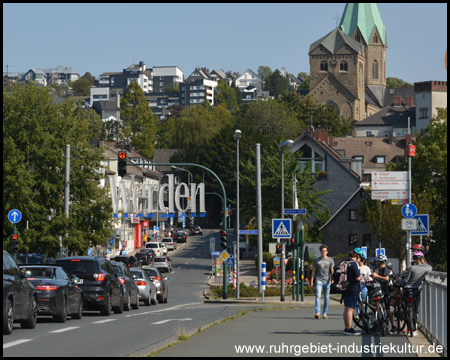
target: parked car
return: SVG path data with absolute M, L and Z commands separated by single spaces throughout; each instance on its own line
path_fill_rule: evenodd
M 202 235 L 202 230 L 200 226 L 196 225 L 194 225 L 190 230 L 190 235 L 194 235 L 197 234 Z
M 184 232 L 178 232 L 174 235 L 173 239 L 178 243 L 179 242 L 186 242 L 187 240 L 187 236 L 186 232 L 182 231 Z
M 19 322 L 22 328 L 32 329 L 35 328 L 37 320 L 37 295 L 34 287 L 23 275 L 20 271 L 15 261 L 8 252 L 3 251 L 3 335 L 8 335 L 12 333 L 15 322 Z
M 153 266 L 158 268 L 160 271 L 164 270 L 168 272 L 171 272 L 172 270 L 172 263 L 171 259 L 167 256 L 163 256 L 161 257 L 157 257 L 155 258 Z
M 143 301 L 146 306 L 151 306 L 149 304 L 156 305 L 157 297 L 157 290 L 156 286 L 152 280 L 145 272 L 142 268 L 133 268 L 131 271 L 134 280 L 139 289 L 139 299 Z
M 162 277 L 162 276 L 159 270 L 155 267 L 148 267 L 146 268 L 142 268 L 147 275 L 153 280 L 154 280 L 154 284 L 156 285 L 158 302 L 161 303 L 167 303 L 168 301 L 168 286 L 167 281 L 170 278 L 166 277 Z
M 139 309 L 139 290 L 133 278 L 132 274 L 128 268 L 125 263 L 112 261 L 111 263 L 113 267 L 115 273 L 119 280 L 123 286 L 124 308 L 125 311 L 129 311 L 131 308 L 135 309 Z
M 169 250 L 176 250 L 177 246 L 177 243 L 173 238 L 169 237 L 164 237 L 161 241 L 166 247 Z
M 100 256 L 91 257 L 87 256 L 77 256 L 73 257 L 60 258 L 56 260 L 56 264 L 60 264 L 63 269 L 70 275 L 76 275 L 79 279 L 77 285 L 83 292 L 83 307 L 89 310 L 100 310 L 101 314 L 105 316 L 110 316 L 112 310 L 116 313 L 123 313 L 124 306 L 123 291 L 123 286 L 116 275 L 110 261 Z
M 155 256 L 162 256 L 164 253 L 164 247 L 161 243 L 157 242 L 147 242 L 145 248 L 148 249 L 152 249 L 155 254 Z
M 55 321 L 62 323 L 66 322 L 68 314 L 74 319 L 82 319 L 83 297 L 81 289 L 74 283 L 79 279 L 75 276 L 71 277 L 58 265 L 20 265 L 19 267 L 25 278 L 35 286 L 37 297 L 37 303 L 38 315 L 52 315 Z
M 143 249 L 142 249 L 137 253 L 135 255 L 136 258 L 138 262 L 138 265 L 141 260 L 143 265 L 151 265 L 153 262 L 155 256 L 153 250 L 149 248 L 145 248 Z
M 136 258 L 133 256 L 123 255 L 119 255 L 112 259 L 113 261 L 117 262 L 121 262 L 127 265 L 129 269 L 131 267 L 136 267 L 138 266 L 138 262 Z

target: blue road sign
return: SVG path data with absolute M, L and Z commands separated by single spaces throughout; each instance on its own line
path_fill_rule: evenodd
M 306 214 L 306 209 L 284 209 L 284 214 L 288 215 L 289 214 Z
M 244 235 L 256 235 L 258 234 L 258 230 L 241 230 L 240 229 L 239 234 Z
M 376 256 L 380 255 L 380 251 L 381 249 L 381 254 L 384 255 L 385 255 L 385 248 L 381 248 L 380 250 L 380 248 L 376 248 Z
M 219 256 L 220 254 L 220 252 L 218 251 L 212 251 L 211 254 L 211 256 Z
M 365 255 L 366 260 L 367 258 L 367 247 L 361 247 L 361 248 L 363 251 Z
M 92 249 L 88 249 L 87 254 L 89 256 L 93 255 L 92 254 Z
M 22 215 L 20 211 L 16 209 L 12 209 L 8 214 L 8 218 L 11 223 L 17 223 L 21 221 Z
M 429 214 L 418 214 L 413 218 L 417 220 L 417 224 L 416 231 L 411 231 L 411 235 L 429 235 Z
M 232 257 L 229 257 L 227 260 L 227 261 L 226 265 L 229 266 L 233 266 L 234 262 L 234 261 Z
M 272 219 L 272 238 L 282 238 L 280 239 L 287 238 L 287 239 L 291 238 L 291 219 Z
M 414 218 L 417 213 L 417 209 L 415 205 L 411 203 L 406 203 L 408 204 L 403 205 L 402 210 L 402 215 L 406 218 Z

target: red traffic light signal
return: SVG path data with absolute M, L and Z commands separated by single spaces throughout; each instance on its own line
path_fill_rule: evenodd
M 118 155 L 119 159 L 123 159 L 122 160 L 126 158 L 126 156 L 127 156 L 125 152 L 120 152 Z
M 127 156 L 126 152 L 123 151 L 118 154 L 118 175 L 122 177 L 122 178 L 126 176 L 127 174 Z
M 224 230 L 221 230 L 221 236 L 226 236 L 227 234 L 228 233 Z
M 13 240 L 17 240 L 18 239 L 18 235 L 17 234 L 13 234 L 11 238 Z

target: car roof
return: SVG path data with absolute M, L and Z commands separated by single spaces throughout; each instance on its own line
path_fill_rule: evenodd
M 18 267 L 35 267 L 44 268 L 42 267 L 49 268 L 61 268 L 61 265 L 59 264 L 18 264 Z
M 56 261 L 60 261 L 75 260 L 91 260 L 93 261 L 99 259 L 99 258 L 107 260 L 101 256 L 97 256 L 93 257 L 89 256 L 71 256 L 73 257 L 68 257 L 60 258 L 56 259 Z

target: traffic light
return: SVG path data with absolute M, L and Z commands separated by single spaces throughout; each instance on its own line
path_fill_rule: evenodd
M 276 245 L 276 254 L 281 254 L 281 245 L 282 244 L 278 243 Z
M 227 247 L 227 234 L 226 230 L 221 230 L 221 239 L 220 237 L 221 242 L 220 246 L 224 249 L 228 248 Z
M 296 247 L 296 243 L 295 238 L 291 238 L 288 247 L 289 245 L 289 251 L 293 251 Z
M 118 154 L 118 175 L 122 177 L 122 178 L 126 176 L 127 174 L 127 156 L 126 152 L 122 151 Z
M 18 251 L 18 236 L 17 234 L 13 234 L 11 237 L 11 241 L 12 253 L 17 253 Z

